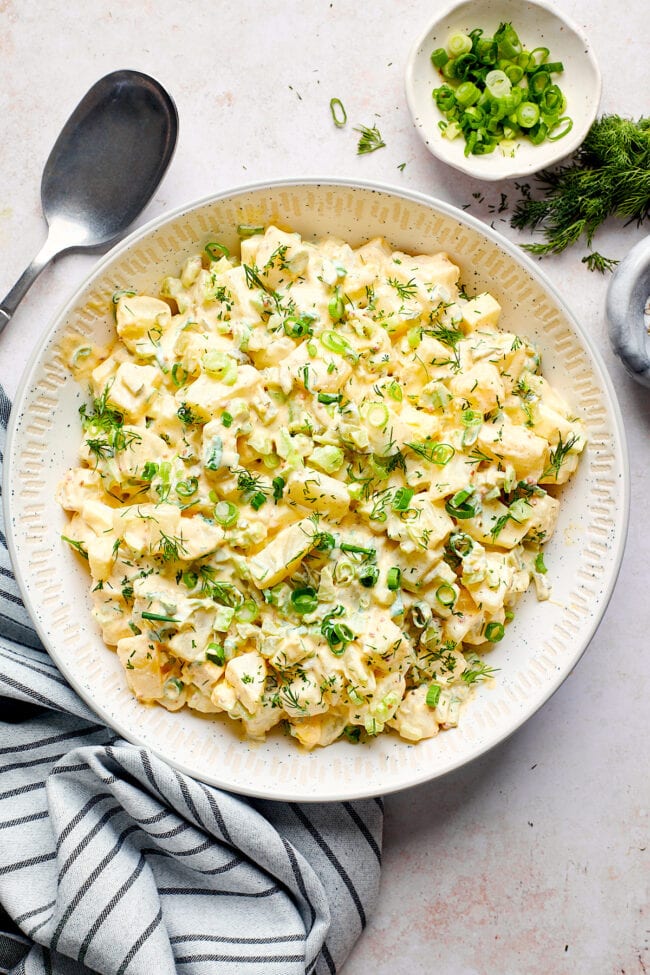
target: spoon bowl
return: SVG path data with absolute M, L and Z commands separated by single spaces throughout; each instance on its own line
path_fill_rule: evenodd
M 118 70 L 100 79 L 85 95 L 64 126 L 46 162 L 41 183 L 42 209 L 48 225 L 48 235 L 42 249 L 0 305 L 0 333 L 10 319 L 20 301 L 35 279 L 54 257 L 71 250 L 102 250 L 118 240 L 150 200 L 166 171 L 173 155 L 178 135 L 178 116 L 173 100 L 156 80 L 137 71 Z

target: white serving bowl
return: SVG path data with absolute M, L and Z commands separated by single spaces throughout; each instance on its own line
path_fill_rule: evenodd
M 525 177 L 553 165 L 571 153 L 581 144 L 596 116 L 601 95 L 601 77 L 597 62 L 586 37 L 554 6 L 539 0 L 465 0 L 444 8 L 425 29 L 413 46 L 406 68 L 405 81 L 407 101 L 417 132 L 433 155 L 455 168 L 473 177 L 491 181 Z M 549 48 L 551 61 L 562 61 L 564 72 L 554 77 L 567 99 L 566 114 L 574 121 L 571 131 L 556 142 L 547 141 L 536 147 L 526 139 L 521 140 L 513 155 L 505 154 L 498 148 L 486 155 L 464 155 L 465 140 L 460 136 L 452 141 L 443 137 L 439 125 L 444 118 L 432 96 L 433 89 L 447 82 L 431 63 L 430 56 L 435 49 L 446 46 L 449 36 L 458 31 L 466 33 L 479 26 L 489 37 L 502 22 L 511 22 L 526 49 L 542 46 Z
M 174 766 L 202 780 L 233 791 L 277 799 L 313 801 L 378 795 L 423 782 L 464 764 L 507 737 L 549 698 L 582 655 L 608 603 L 623 552 L 628 510 L 628 471 L 623 427 L 611 383 L 592 342 L 533 263 L 493 231 L 449 205 L 414 192 L 342 181 L 302 180 L 250 186 L 219 194 L 148 224 L 106 256 L 52 324 L 28 366 L 12 412 L 5 462 L 4 502 L 11 553 L 22 594 L 44 644 L 71 684 L 103 720 L 132 742 L 147 746 Z M 264 745 L 242 741 L 236 725 L 225 719 L 142 706 L 128 692 L 121 663 L 105 646 L 90 613 L 89 576 L 80 559 L 60 540 L 66 518 L 55 500 L 55 488 L 66 469 L 76 463 L 80 434 L 78 407 L 87 398 L 65 365 L 70 342 L 104 342 L 113 334 L 112 293 L 127 286 L 155 294 L 163 276 L 177 272 L 184 258 L 215 237 L 237 252 L 236 225 L 272 223 L 311 239 L 333 234 L 355 245 L 381 234 L 395 247 L 415 254 L 446 250 L 461 269 L 461 279 L 469 294 L 490 290 L 502 304 L 504 325 L 535 341 L 542 351 L 544 372 L 584 418 L 590 442 L 575 477 L 563 491 L 558 530 L 547 546 L 548 579 L 554 584 L 552 600 L 540 604 L 529 592 L 489 662 L 501 670 L 492 687 L 481 687 L 464 712 L 458 728 L 413 746 L 393 735 L 383 735 L 364 746 L 340 742 L 309 754 L 283 734 L 272 734 Z

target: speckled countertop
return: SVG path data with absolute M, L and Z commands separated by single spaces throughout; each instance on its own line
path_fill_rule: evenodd
M 584 268 L 581 248 L 544 262 L 544 269 L 601 348 L 618 392 L 628 434 L 632 471 L 632 504 L 629 540 L 621 574 L 606 616 L 582 661 L 550 702 L 508 741 L 461 772 L 387 799 L 384 866 L 379 906 L 344 970 L 346 975 L 429 975 L 641 975 L 650 969 L 650 671 L 648 579 L 650 575 L 650 529 L 648 524 L 650 391 L 634 385 L 608 350 L 603 308 L 607 281 Z M 402 81 L 409 46 L 435 12 L 438 0 L 290 0 L 274 5 L 260 1 L 90 0 L 83 4 L 52 0 L 0 0 L 0 119 L 0 294 L 6 292 L 39 248 L 45 233 L 38 200 L 41 170 L 60 126 L 95 79 L 117 68 L 132 67 L 156 76 L 175 97 L 181 120 L 180 142 L 172 167 L 139 223 L 188 201 L 240 183 L 287 176 L 319 175 L 367 178 L 423 191 L 462 206 L 510 235 L 506 213 L 497 213 L 503 192 L 511 203 L 517 194 L 513 183 L 478 185 L 433 160 L 417 137 L 407 110 Z M 630 0 L 622 6 L 603 0 L 557 0 L 589 36 L 604 75 L 602 110 L 637 116 L 648 110 L 650 27 L 645 0 Z M 29 353 L 57 310 L 94 265 L 92 256 L 65 256 L 40 277 L 0 341 L 0 381 L 12 396 Z M 599 236 L 599 250 L 620 258 L 643 234 L 639 228 L 616 226 Z M 352 124 L 379 125 L 387 148 L 359 158 Z M 335 95 L 345 104 L 351 124 L 339 131 L 331 123 L 328 100 Z

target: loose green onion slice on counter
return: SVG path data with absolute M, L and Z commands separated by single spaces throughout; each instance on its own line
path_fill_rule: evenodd
M 541 45 L 530 51 L 525 49 L 516 31 L 510 23 L 501 23 L 493 37 L 485 36 L 482 29 L 477 28 L 466 34 L 457 32 L 451 35 L 445 48 L 438 48 L 431 53 L 432 66 L 443 76 L 444 83 L 433 90 L 433 99 L 445 119 L 439 123 L 442 134 L 446 139 L 465 138 L 465 156 L 491 153 L 500 145 L 512 148 L 518 140 L 526 140 L 535 145 L 562 138 L 572 128 L 572 120 L 565 114 L 566 98 L 552 77 L 563 72 L 562 61 L 549 61 L 550 51 Z
M 347 121 L 347 113 L 340 99 L 338 98 L 332 98 L 330 101 L 330 111 L 335 125 L 339 128 L 344 127 Z
M 316 590 L 312 587 L 303 587 L 293 591 L 290 599 L 293 610 L 300 615 L 302 615 L 314 612 L 318 606 L 318 599 Z
M 487 624 L 485 628 L 485 637 L 488 642 L 498 642 L 503 639 L 505 632 L 504 624 L 494 621 Z

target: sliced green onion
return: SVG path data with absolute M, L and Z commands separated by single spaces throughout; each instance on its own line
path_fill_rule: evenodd
M 254 599 L 249 598 L 246 599 L 235 609 L 234 616 L 237 621 L 241 623 L 251 623 L 259 617 L 259 608 Z
M 485 628 L 485 637 L 488 642 L 498 642 L 503 639 L 505 632 L 505 628 L 503 624 L 499 622 L 494 621 L 487 624 Z
M 257 511 L 263 506 L 267 499 L 265 494 L 259 490 L 253 494 L 249 500 L 249 503 L 254 510 Z
M 112 301 L 115 306 L 122 297 L 133 297 L 137 295 L 137 291 L 136 291 L 131 288 L 125 288 L 123 289 L 119 289 L 114 292 L 112 296 Z
M 319 392 L 317 396 L 318 402 L 325 405 L 338 404 L 341 402 L 342 397 L 342 393 L 333 393 Z
M 464 489 L 455 493 L 452 498 L 445 503 L 445 508 L 448 514 L 457 519 L 468 519 L 476 516 L 478 509 L 478 502 L 471 489 Z
M 264 226 L 259 225 L 241 224 L 237 226 L 237 233 L 241 240 L 257 235 L 263 235 L 265 231 Z
M 417 325 L 410 328 L 407 333 L 407 343 L 411 349 L 416 349 L 421 344 L 423 331 L 422 326 Z
M 401 386 L 398 381 L 393 380 L 388 387 L 388 393 L 390 397 L 394 400 L 398 402 L 402 402 L 403 398 L 403 391 Z
M 429 685 L 426 696 L 426 703 L 429 707 L 434 708 L 436 707 L 439 701 L 442 688 L 438 685 L 433 683 Z
M 529 129 L 536 125 L 540 117 L 539 107 L 532 102 L 527 101 L 521 103 L 517 110 L 517 122 L 522 128 Z
M 317 591 L 311 587 L 304 587 L 295 590 L 292 592 L 290 600 L 293 610 L 300 615 L 312 613 L 318 608 L 318 600 Z
M 398 567 L 392 567 L 388 570 L 386 584 L 389 591 L 395 591 L 401 588 L 401 569 Z
M 144 465 L 142 470 L 141 479 L 145 481 L 152 481 L 158 472 L 159 466 L 156 462 L 151 461 L 147 461 Z
M 430 606 L 425 601 L 418 601 L 411 607 L 411 615 L 414 626 L 419 629 L 423 629 L 429 624 L 432 619 L 432 611 Z
M 379 568 L 374 564 L 366 564 L 359 569 L 358 576 L 359 582 L 366 588 L 373 588 L 379 577 Z
M 214 508 L 214 517 L 216 522 L 224 528 L 231 527 L 237 522 L 239 515 L 239 511 L 235 504 L 231 502 L 222 500 L 217 503 Z
M 488 73 L 485 78 L 485 88 L 494 99 L 500 99 L 510 95 L 512 89 L 512 85 L 507 75 L 502 71 L 497 69 Z
M 447 608 L 452 607 L 456 600 L 456 592 L 452 585 L 443 582 L 437 589 L 435 594 L 436 598 L 441 605 Z
M 335 288 L 333 297 L 330 300 L 328 304 L 328 313 L 331 319 L 336 322 L 341 320 L 343 317 L 345 309 L 345 304 L 338 288 Z
M 230 251 L 226 246 L 218 242 L 210 242 L 205 245 L 204 249 L 213 262 L 223 257 L 230 258 Z
M 405 487 L 401 487 L 396 490 L 391 503 L 393 510 L 402 512 L 407 510 L 415 493 L 413 489 Z
M 365 404 L 362 408 L 362 413 L 368 425 L 374 429 L 383 430 L 387 423 L 389 418 L 389 410 L 383 402 L 375 401 Z
M 347 121 L 347 114 L 343 105 L 339 98 L 332 98 L 330 101 L 330 109 L 333 121 L 336 127 L 340 128 L 344 127 Z
M 171 371 L 172 380 L 177 387 L 185 385 L 189 377 L 189 373 L 188 372 L 181 363 L 175 363 Z
M 540 574 L 547 574 L 547 568 L 544 561 L 544 556 L 542 552 L 539 552 L 536 557 L 534 563 L 534 567 L 536 572 Z
M 309 462 L 321 468 L 325 473 L 332 474 L 339 470 L 344 462 L 344 453 L 340 448 L 333 445 L 325 445 L 320 447 L 316 447 L 309 456 Z
M 295 338 L 299 338 L 313 335 L 313 330 L 311 323 L 311 319 L 301 318 L 290 316 L 284 320 L 283 326 L 285 333 L 290 337 Z
M 438 48 L 431 53 L 431 61 L 434 67 L 438 69 L 442 68 L 449 60 L 449 56 L 444 48 Z
M 465 533 L 461 532 L 451 533 L 449 540 L 449 545 L 454 554 L 461 558 L 466 557 L 472 550 L 474 546 L 473 539 Z
M 363 554 L 372 558 L 376 557 L 376 549 L 357 545 L 351 543 L 343 542 L 338 545 L 341 551 L 350 553 Z
M 455 449 L 449 444 L 444 443 L 436 444 L 431 444 L 428 442 L 408 442 L 406 445 L 428 461 L 439 466 L 444 466 L 452 459 L 455 454 Z
M 225 651 L 223 645 L 212 642 L 208 644 L 205 654 L 207 660 L 219 666 L 223 666 L 225 663 Z
M 237 362 L 232 358 L 223 352 L 214 350 L 210 350 L 204 354 L 202 361 L 202 365 L 205 372 L 212 377 L 216 378 L 227 385 L 234 385 L 237 377 Z
M 342 355 L 349 355 L 358 360 L 358 355 L 346 339 L 333 331 L 329 330 L 323 332 L 320 336 L 320 342 L 327 350 Z
M 176 483 L 175 490 L 179 497 L 186 498 L 190 497 L 195 494 L 198 488 L 198 477 L 193 476 Z
M 472 38 L 461 32 L 455 32 L 448 38 L 447 45 L 447 49 L 452 58 L 457 58 L 466 53 L 472 51 Z
M 547 135 L 547 139 L 550 141 L 557 141 L 565 136 L 572 129 L 573 121 L 570 117 L 566 116 L 560 118 L 554 127 Z M 558 131 L 557 131 L 560 126 L 563 127 Z
M 184 684 L 180 679 L 173 677 L 169 677 L 165 682 L 163 686 L 163 693 L 166 698 L 170 700 L 178 700 L 184 689 Z
M 222 415 L 221 420 L 224 427 L 228 428 L 232 425 L 233 419 L 232 415 L 226 411 Z

